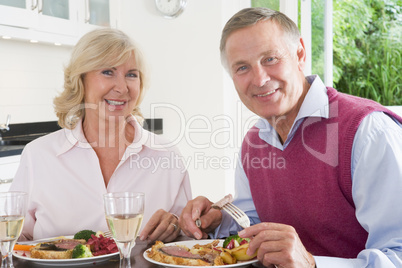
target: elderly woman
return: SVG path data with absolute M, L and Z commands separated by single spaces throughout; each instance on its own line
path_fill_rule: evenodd
M 144 95 L 146 76 L 142 57 L 138 49 L 126 34 L 118 30 L 105 28 L 90 32 L 82 37 L 73 50 L 70 62 L 65 69 L 65 77 L 64 90 L 54 101 L 58 122 L 62 129 L 33 141 L 26 146 L 22 154 L 20 166 L 11 187 L 11 191 L 24 191 L 29 193 L 29 206 L 21 238 L 30 240 L 63 235 L 71 235 L 83 229 L 100 230 L 107 230 L 103 205 L 103 194 L 110 192 L 128 191 L 145 193 L 145 211 L 141 239 L 172 241 L 177 237 L 180 231 L 176 214 L 180 214 L 182 209 L 191 197 L 191 191 L 188 175 L 177 149 L 165 146 L 167 142 L 160 137 L 143 129 L 141 123 L 143 119 L 139 107 Z

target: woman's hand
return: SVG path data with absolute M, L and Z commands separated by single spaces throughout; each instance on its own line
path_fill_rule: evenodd
M 238 233 L 241 238 L 252 238 L 247 252 L 248 256 L 254 254 L 256 250 L 258 250 L 257 259 L 266 267 L 272 267 L 272 264 L 279 268 L 283 267 L 290 268 L 311 268 L 315 267 L 315 261 L 312 255 L 306 250 L 294 228 L 292 226 L 281 224 L 264 222 L 247 228 Z
M 154 213 L 142 231 L 140 235 L 140 240 L 144 240 L 149 239 L 147 240 L 154 241 L 159 240 L 165 242 L 170 242 L 174 240 L 180 233 L 180 229 L 178 219 L 174 214 L 167 212 L 162 209 L 160 209 Z
M 212 232 L 220 224 L 222 219 L 222 212 L 216 209 L 211 209 L 212 202 L 205 197 L 199 196 L 194 199 L 189 201 L 186 206 L 183 210 L 179 220 L 180 226 L 186 236 L 191 237 L 198 239 L 204 238 L 208 238 L 208 232 Z M 197 226 L 195 222 L 198 220 L 200 220 L 201 225 Z

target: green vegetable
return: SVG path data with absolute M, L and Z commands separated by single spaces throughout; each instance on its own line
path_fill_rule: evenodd
M 238 234 L 237 234 L 235 235 L 234 235 L 227 237 L 223 243 L 223 247 L 226 248 L 229 243 L 230 243 L 232 239 L 238 242 L 239 246 L 241 244 L 243 240 L 245 240 L 249 242 L 251 240 L 247 238 L 242 238 L 238 236 Z
M 91 230 L 82 230 L 78 232 L 74 235 L 74 239 L 85 239 L 87 241 L 90 239 L 92 234 L 95 235 L 96 235 L 96 232 L 95 232 Z
M 73 250 L 72 254 L 72 258 L 84 258 L 93 257 L 93 255 L 89 247 L 86 246 L 81 244 L 78 244 Z

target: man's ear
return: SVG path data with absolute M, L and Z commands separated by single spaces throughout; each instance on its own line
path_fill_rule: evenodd
M 297 56 L 299 68 L 300 71 L 303 71 L 305 67 L 306 63 L 306 51 L 303 39 L 301 36 L 298 44 L 297 47 Z

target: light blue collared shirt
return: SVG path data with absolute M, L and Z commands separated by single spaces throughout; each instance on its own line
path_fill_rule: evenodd
M 352 183 L 352 194 L 356 209 L 356 216 L 361 225 L 369 234 L 366 244 L 366 249 L 361 252 L 356 259 L 347 259 L 331 257 L 314 256 L 317 267 L 333 268 L 366 267 L 374 268 L 385 267 L 402 267 L 402 132 L 402 126 L 388 116 L 381 112 L 373 112 L 362 121 L 355 135 L 352 151 L 351 161 Z M 307 80 L 311 85 L 285 143 L 282 145 L 274 128 L 264 119 L 260 118 L 256 125 L 259 129 L 259 137 L 269 144 L 281 150 L 287 147 L 305 117 L 317 117 L 328 118 L 329 114 L 328 105 L 328 99 L 326 87 L 318 76 L 307 76 Z M 240 163 L 236 166 L 235 185 L 236 194 L 234 204 L 245 211 L 250 218 L 251 224 L 261 223 L 251 197 L 251 193 L 247 177 Z M 240 230 L 240 227 L 224 213 L 222 223 L 215 233 L 219 237 L 227 236 Z

